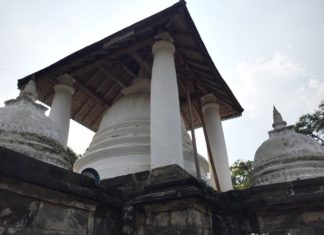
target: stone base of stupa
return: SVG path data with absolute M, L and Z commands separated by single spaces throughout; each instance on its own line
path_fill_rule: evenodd
M 123 234 L 141 235 L 146 234 L 183 234 L 187 235 L 206 234 L 291 234 L 324 234 L 324 178 L 318 178 L 254 187 L 245 190 L 231 191 L 224 193 L 218 193 L 180 168 L 175 165 L 158 168 L 150 172 L 146 171 L 105 180 L 98 186 L 89 178 L 55 166 L 34 159 L 4 148 L 0 148 L 0 234 L 110 234 L 114 235 Z

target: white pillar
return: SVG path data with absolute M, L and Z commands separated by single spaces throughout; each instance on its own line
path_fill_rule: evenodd
M 225 140 L 221 120 L 219 110 L 219 106 L 216 101 L 216 97 L 211 94 L 207 94 L 202 99 L 202 106 L 204 118 L 211 149 L 216 170 L 220 186 L 220 190 L 224 192 L 233 189 L 230 172 Z M 213 182 L 214 178 L 211 171 L 211 178 Z
M 53 120 L 61 130 L 61 135 L 62 139 L 61 143 L 65 149 L 67 147 L 67 143 L 69 131 L 70 118 L 71 112 L 72 96 L 74 92 L 73 86 L 74 80 L 71 76 L 65 74 L 58 79 L 59 83 L 54 87 L 55 93 L 51 107 L 51 112 L 50 110 L 49 118 Z
M 151 169 L 168 165 L 176 164 L 183 168 L 184 166 L 182 143 L 181 121 L 178 89 L 174 57 L 175 47 L 169 37 L 169 40 L 160 40 L 154 43 L 152 50 L 154 58 L 153 59 L 152 77 L 151 86 L 150 123 L 151 153 Z

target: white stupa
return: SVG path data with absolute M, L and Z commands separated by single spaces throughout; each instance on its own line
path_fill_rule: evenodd
M 254 165 L 254 172 L 252 182 L 253 185 L 260 185 L 291 181 L 300 179 L 304 179 L 324 176 L 324 148 L 316 141 L 310 137 L 302 134 L 296 133 L 293 126 L 287 126 L 287 124 L 282 118 L 280 113 L 279 113 L 274 106 L 273 115 L 274 121 L 273 126 L 274 130 L 269 131 L 269 139 L 262 144 L 257 150 L 255 154 Z
M 132 85 L 122 90 L 123 96 L 108 109 L 104 115 L 100 124 L 99 129 L 95 135 L 87 151 L 82 158 L 78 159 L 74 165 L 74 171 L 79 172 L 87 168 L 93 168 L 97 170 L 101 179 L 105 179 L 114 177 L 143 171 L 147 171 L 151 169 L 150 154 L 150 80 L 139 76 Z M 191 140 L 182 121 L 182 142 L 184 161 L 184 169 L 191 174 L 196 176 L 195 166 Z M 200 168 L 202 177 L 205 181 L 209 167 L 207 160 L 201 156 L 199 156 Z M 160 157 L 163 158 L 162 154 Z
M 0 146 L 19 152 L 33 158 L 68 169 L 71 167 L 61 142 L 61 136 L 60 131 L 53 121 L 46 116 L 45 115 L 46 107 L 35 102 L 37 99 L 37 94 L 35 84 L 33 79 L 31 79 L 24 89 L 16 99 L 12 99 L 5 102 L 5 107 L 0 108 Z

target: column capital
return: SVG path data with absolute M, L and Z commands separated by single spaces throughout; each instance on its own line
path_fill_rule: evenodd
M 202 108 L 204 112 L 207 108 L 208 108 L 212 107 L 217 109 L 218 111 L 220 107 L 217 101 L 217 98 L 212 94 L 210 93 L 205 95 L 201 98 L 202 104 Z
M 55 85 L 54 90 L 57 91 L 66 91 L 70 93 L 72 95 L 74 94 L 74 90 L 73 86 L 75 82 L 75 79 L 71 76 L 68 74 L 64 74 L 58 77 L 59 84 Z
M 152 51 L 153 55 L 154 55 L 158 52 L 162 50 L 164 50 L 168 51 L 173 54 L 174 54 L 175 50 L 175 47 L 173 43 L 169 41 L 165 40 L 159 40 L 154 43 L 152 47 Z
M 66 73 L 64 74 L 59 76 L 58 78 L 59 84 L 63 84 L 73 87 L 74 82 L 75 84 L 75 79 L 70 75 Z
M 74 93 L 74 88 L 68 85 L 64 84 L 56 84 L 54 88 L 55 92 L 60 91 L 66 91 L 70 93 L 72 96 Z

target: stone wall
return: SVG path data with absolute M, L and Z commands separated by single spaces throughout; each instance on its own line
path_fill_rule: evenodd
M 115 222 L 110 212 L 118 210 L 115 205 L 119 203 L 113 200 L 103 189 L 95 186 L 91 179 L 55 166 L 50 164 L 44 163 L 4 148 L 0 148 L 0 234 L 66 234 L 64 235 L 75 234 L 83 235 L 90 234 L 102 234 L 103 228 L 102 224 L 110 224 L 100 219 L 99 208 L 102 203 L 110 208 L 105 211 L 104 217 L 107 221 L 108 216 L 110 222 Z M 112 229 L 118 229 L 118 226 L 110 226 L 104 234 L 117 234 L 120 232 Z
M 105 180 L 98 186 L 89 178 L 25 156 L 7 149 L 0 148 L 0 235 L 9 234 L 63 234 L 154 235 L 178 235 L 205 235 L 209 234 L 236 235 L 266 234 L 271 235 L 320 235 L 324 234 L 324 178 L 319 178 L 255 187 L 244 190 L 235 190 L 224 193 L 215 192 L 202 181 L 196 179 L 177 166 L 169 166 L 156 169 L 150 172 L 142 172 Z
M 51 190 L 42 188 L 1 177 L 0 189 L 0 234 L 81 234 L 90 234 L 93 228 L 94 212 L 96 208 L 96 203 L 92 201 L 82 199 Z
M 194 199 L 186 199 L 184 200 L 176 200 L 171 202 L 160 204 L 162 203 L 157 203 L 150 205 L 145 206 L 146 220 L 146 234 L 178 234 L 197 235 L 195 234 L 207 235 L 212 234 L 212 226 L 211 211 L 206 206 L 202 204 L 198 201 Z
M 217 227 L 214 232 L 222 234 L 266 234 L 273 235 L 278 234 L 289 235 L 324 235 L 324 178 L 316 178 L 255 187 L 244 190 L 232 191 L 224 194 L 220 194 L 214 207 L 215 211 L 214 216 Z

